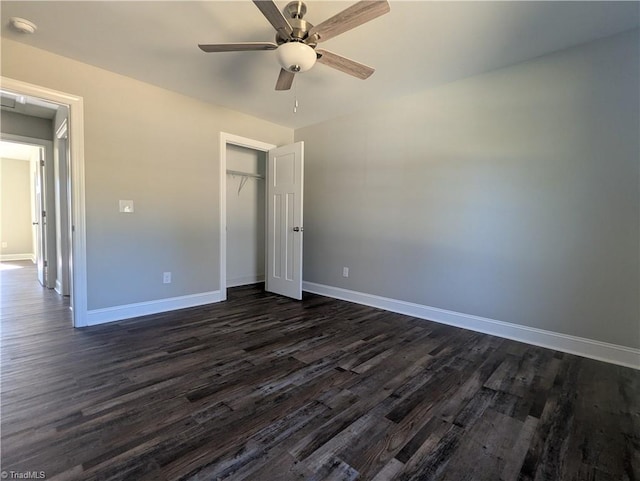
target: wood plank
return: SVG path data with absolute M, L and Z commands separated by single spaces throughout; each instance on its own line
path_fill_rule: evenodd
M 17 263 L 20 269 L 0 271 L 1 401 L 2 470 L 47 472 L 47 479 L 88 481 L 130 479 L 145 481 L 232 479 L 237 481 L 270 479 L 289 480 L 540 480 L 553 479 L 608 480 L 640 479 L 640 372 L 329 298 L 305 293 L 301 303 L 264 292 L 260 285 L 230 289 L 225 302 L 77 330 L 72 329 L 67 300 L 38 285 L 32 264 Z

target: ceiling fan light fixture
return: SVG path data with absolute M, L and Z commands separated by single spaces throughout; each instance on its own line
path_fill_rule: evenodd
M 316 62 L 317 56 L 313 48 L 301 42 L 289 42 L 280 45 L 276 50 L 276 54 L 278 61 L 282 68 L 290 72 L 295 73 L 304 72 L 312 68 Z
M 215 44 L 198 44 L 199 48 L 205 52 L 236 52 L 243 51 L 276 50 L 276 57 L 281 67 L 275 88 L 276 91 L 290 90 L 296 73 L 308 71 L 318 62 L 357 78 L 365 80 L 375 72 L 373 68 L 326 50 L 316 48 L 317 44 L 353 29 L 374 19 L 390 11 L 389 0 L 361 0 L 315 26 L 302 19 L 306 12 L 306 6 L 302 0 L 293 0 L 281 11 L 273 0 L 253 0 L 253 2 L 276 31 L 275 42 L 250 42 Z

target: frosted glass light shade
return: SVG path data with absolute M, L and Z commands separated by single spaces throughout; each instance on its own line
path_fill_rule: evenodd
M 304 72 L 312 68 L 316 61 L 317 57 L 313 48 L 301 42 L 289 42 L 280 45 L 276 51 L 277 58 L 282 68 L 290 72 L 298 73 L 299 72 Z

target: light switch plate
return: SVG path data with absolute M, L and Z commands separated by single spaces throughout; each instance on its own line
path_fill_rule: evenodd
M 133 213 L 134 211 L 134 205 L 133 200 L 119 200 L 119 212 L 124 213 Z

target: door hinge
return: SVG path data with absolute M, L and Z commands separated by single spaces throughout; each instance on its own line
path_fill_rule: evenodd
M 40 161 L 40 165 L 43 167 L 45 166 L 45 162 L 42 158 Z
M 46 211 L 43 210 L 42 213 L 42 217 L 45 218 L 46 216 Z
M 48 267 L 48 262 L 49 261 L 45 260 L 43 262 L 44 267 Z

